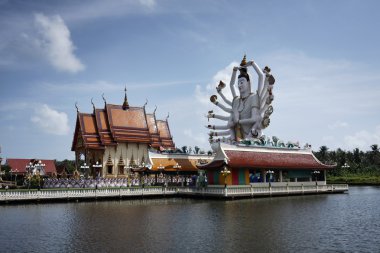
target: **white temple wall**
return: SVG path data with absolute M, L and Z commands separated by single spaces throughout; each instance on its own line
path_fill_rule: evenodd
M 120 157 L 122 157 L 126 166 L 128 166 L 133 158 L 134 162 L 137 164 L 141 164 L 143 158 L 147 162 L 148 152 L 148 144 L 126 143 L 120 143 L 116 146 L 109 146 L 105 147 L 105 151 L 103 155 L 103 162 L 102 177 L 117 177 L 119 174 L 119 165 Z M 108 169 L 107 162 L 110 154 L 113 165 L 112 174 L 108 174 Z

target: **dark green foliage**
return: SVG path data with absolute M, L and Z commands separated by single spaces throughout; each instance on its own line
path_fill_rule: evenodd
M 334 151 L 328 151 L 329 149 L 325 146 L 320 147 L 319 151 L 314 153 L 317 158 L 322 162 L 326 164 L 336 164 L 336 167 L 333 169 L 328 171 L 328 180 L 339 181 L 351 181 L 355 182 L 362 183 L 367 179 L 368 183 L 380 181 L 380 152 L 377 144 L 373 144 L 370 151 L 362 151 L 357 148 L 351 151 L 345 151 L 339 148 Z M 343 177 L 346 180 L 342 180 Z
M 74 172 L 75 168 L 75 161 L 73 160 L 68 160 L 66 159 L 62 161 L 55 161 L 56 168 L 61 167 L 65 168 L 65 169 L 68 174 L 72 174 Z

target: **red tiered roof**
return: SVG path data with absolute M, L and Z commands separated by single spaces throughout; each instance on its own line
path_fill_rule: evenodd
M 104 109 L 95 109 L 95 115 L 97 126 L 98 131 L 101 142 L 104 145 L 116 145 L 116 142 L 115 142 L 111 133 L 109 124 L 108 120 L 107 111 Z
M 119 105 L 113 105 L 107 104 L 106 107 L 110 129 L 113 137 L 116 142 L 123 142 L 146 143 L 150 143 L 150 136 L 148 126 L 146 119 L 145 110 L 143 107 L 130 107 L 125 110 Z
M 175 147 L 170 131 L 168 122 L 166 121 L 168 120 L 158 120 L 156 121 L 157 123 L 158 131 L 160 136 L 161 142 L 162 147 L 169 149 L 174 149 Z
M 167 121 L 156 121 L 154 114 L 146 114 L 145 107 L 129 107 L 124 110 L 121 105 L 106 104 L 104 109 L 94 109 L 94 114 L 82 113 L 78 113 L 76 127 L 73 140 L 72 151 L 74 151 L 78 148 L 102 149 L 106 146 L 110 146 L 125 142 L 150 144 L 154 148 L 164 147 L 165 148 L 174 149 L 174 144 L 172 139 Z
M 151 145 L 152 147 L 157 149 L 158 148 L 161 146 L 161 142 L 159 133 L 158 132 L 157 122 L 156 121 L 155 114 L 146 114 L 146 118 L 148 125 L 149 131 L 151 138 Z

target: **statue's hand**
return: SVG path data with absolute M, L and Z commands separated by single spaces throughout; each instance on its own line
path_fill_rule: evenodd
M 246 66 L 253 66 L 254 65 L 254 61 L 252 60 L 250 61 L 248 61 Z
M 239 70 L 239 67 L 235 66 L 233 69 L 233 71 L 237 72 L 235 71 Z

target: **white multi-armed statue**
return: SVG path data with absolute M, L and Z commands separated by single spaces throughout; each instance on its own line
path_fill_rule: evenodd
M 209 134 L 210 136 L 210 142 L 220 141 L 224 141 L 232 143 L 240 142 L 246 140 L 258 140 L 262 135 L 262 129 L 266 128 L 270 122 L 269 118 L 273 111 L 272 102 L 274 98 L 272 92 L 275 81 L 274 77 L 270 73 L 270 67 L 265 67 L 262 71 L 254 61 L 246 61 L 246 55 L 239 66 L 234 67 L 230 82 L 230 87 L 233 99 L 229 101 L 222 92 L 227 85 L 221 81 L 216 89 L 218 93 L 227 105 L 224 105 L 219 102 L 216 95 L 210 96 L 210 101 L 230 115 L 224 116 L 215 114 L 210 110 L 207 117 L 221 120 L 227 122 L 223 125 L 208 125 L 207 128 L 212 129 Z M 258 83 L 256 92 L 254 94 L 251 89 L 251 83 L 247 68 L 252 66 L 258 75 Z M 240 96 L 236 95 L 235 86 L 236 76 L 238 69 L 240 73 L 238 77 L 238 88 Z M 213 138 L 220 135 L 223 138 Z

